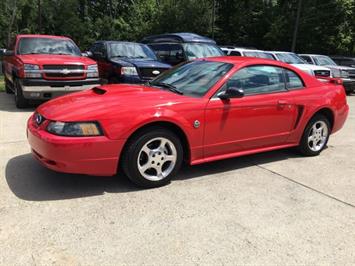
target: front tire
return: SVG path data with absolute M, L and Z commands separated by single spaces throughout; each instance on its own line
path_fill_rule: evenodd
M 306 156 L 315 156 L 319 155 L 322 150 L 326 147 L 330 135 L 331 129 L 329 120 L 323 115 L 317 114 L 309 121 L 305 129 L 300 143 L 298 148 L 301 153 Z
M 177 173 L 181 166 L 183 159 L 183 150 L 180 139 L 172 132 L 164 128 L 150 128 L 133 137 L 127 144 L 122 157 L 122 167 L 125 173 L 130 180 L 139 186 L 149 188 L 162 186 L 168 184 L 173 176 Z
M 15 101 L 16 107 L 20 109 L 28 107 L 28 100 L 24 98 L 22 88 L 22 86 L 19 80 L 20 79 L 16 79 L 18 78 L 14 79 Z
M 4 76 L 5 88 L 5 92 L 8 94 L 12 94 L 14 93 L 12 89 L 11 88 L 12 85 L 11 85 L 9 80 L 5 77 Z

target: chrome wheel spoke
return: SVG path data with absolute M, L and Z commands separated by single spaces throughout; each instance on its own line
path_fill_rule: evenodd
M 308 139 L 308 145 L 311 150 L 317 152 L 321 150 L 324 146 L 327 140 L 329 132 L 328 133 L 328 128 L 325 122 L 323 121 L 319 121 L 315 122 L 311 129 L 309 133 Z
M 160 137 L 149 140 L 146 144 L 144 144 L 139 153 L 137 162 L 139 171 L 142 176 L 147 179 L 151 181 L 158 181 L 163 179 L 169 175 L 173 170 L 175 166 L 177 158 L 177 151 L 175 146 L 172 141 L 166 138 Z

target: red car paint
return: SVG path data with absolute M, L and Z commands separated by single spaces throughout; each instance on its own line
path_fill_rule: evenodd
M 347 117 L 349 108 L 347 104 L 344 89 L 341 85 L 321 82 L 300 70 L 282 62 L 253 58 L 216 57 L 203 60 L 231 63 L 235 66 L 223 77 L 202 98 L 194 98 L 142 85 L 108 85 L 100 87 L 107 92 L 99 95 L 92 90 L 80 92 L 55 99 L 40 106 L 37 110 L 47 120 L 38 127 L 32 116 L 28 122 L 28 140 L 35 156 L 47 167 L 57 171 L 95 175 L 114 175 L 118 169 L 121 152 L 128 138 L 137 130 L 151 123 L 160 122 L 170 123 L 180 128 L 185 135 L 188 143 L 189 157 L 185 159 L 192 165 L 232 157 L 294 146 L 298 145 L 306 125 L 313 115 L 322 109 L 328 109 L 333 115 L 332 133 L 338 131 L 343 125 Z M 305 89 L 235 98 L 225 101 L 212 97 L 233 73 L 246 66 L 259 64 L 283 67 L 297 73 L 304 80 Z M 99 121 L 105 136 L 95 137 L 66 137 L 50 134 L 45 129 L 49 120 L 66 122 L 85 121 Z M 196 120 L 201 121 L 201 126 L 197 128 L 193 127 Z
M 100 80 L 98 76 L 94 77 L 88 77 L 86 72 L 89 65 L 96 65 L 95 61 L 80 54 L 72 55 L 39 53 L 29 54 L 19 54 L 19 45 L 20 41 L 26 38 L 37 39 L 63 40 L 68 41 L 75 45 L 75 44 L 70 38 L 62 36 L 31 34 L 22 34 L 15 37 L 10 47 L 11 55 L 4 56 L 3 63 L 3 69 L 6 80 L 14 90 L 13 85 L 15 78 L 21 81 L 23 93 L 26 99 L 36 99 L 45 100 L 53 98 L 60 95 L 93 87 L 100 84 Z M 35 65 L 39 67 L 39 72 L 41 72 L 41 77 L 33 78 L 25 78 L 25 64 Z M 78 67 L 83 72 L 73 76 L 72 70 L 67 67 Z M 55 67 L 55 72 L 50 75 L 46 72 L 46 67 Z M 39 93 L 34 96 L 30 93 Z

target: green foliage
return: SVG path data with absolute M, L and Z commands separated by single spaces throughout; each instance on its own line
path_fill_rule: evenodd
M 138 41 L 146 35 L 177 31 L 192 32 L 212 37 L 213 33 L 218 43 L 223 44 L 233 44 L 271 50 L 290 50 L 293 36 L 298 0 L 147 0 L 1 0 L 0 5 L 0 47 L 5 47 L 11 38 L 17 33 L 37 33 L 63 35 L 72 37 L 84 50 L 95 41 L 101 39 L 127 40 Z M 302 7 L 296 48 L 297 52 L 309 52 L 329 54 L 355 54 L 355 0 L 302 0 Z M 215 25 L 212 31 L 213 2 L 216 7 Z

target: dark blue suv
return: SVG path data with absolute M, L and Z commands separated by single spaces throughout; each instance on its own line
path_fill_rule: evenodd
M 175 65 L 185 61 L 194 60 L 192 59 L 200 58 L 218 56 L 224 56 L 223 51 L 217 46 L 215 41 L 209 38 L 192 33 L 170 33 L 166 34 L 154 35 L 143 38 L 142 43 L 148 44 L 154 51 L 161 61 L 173 65 Z
M 89 56 L 97 62 L 99 71 L 100 78 L 110 83 L 144 83 L 154 78 L 171 67 L 171 65 L 159 62 L 155 54 L 147 45 L 133 42 L 111 41 L 98 41 L 93 44 L 89 50 Z

